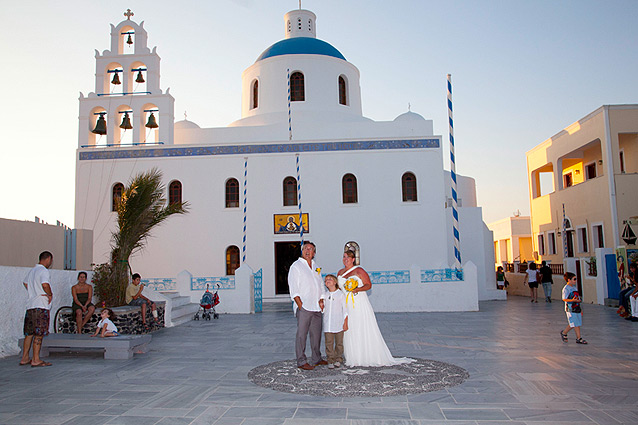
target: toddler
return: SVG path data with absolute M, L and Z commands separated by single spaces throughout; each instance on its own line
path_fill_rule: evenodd
M 327 275 L 325 279 L 325 284 L 328 289 L 323 298 L 323 326 L 327 359 L 329 369 L 339 368 L 343 360 L 344 345 L 343 345 L 344 331 L 348 330 L 348 322 L 345 298 L 344 294 L 339 288 L 337 278 L 333 275 Z
M 104 337 L 119 336 L 117 328 L 112 321 L 115 317 L 114 312 L 108 308 L 104 308 L 101 313 L 101 319 L 98 324 L 95 334 L 91 335 L 91 337 L 97 337 L 99 332 L 100 337 Z

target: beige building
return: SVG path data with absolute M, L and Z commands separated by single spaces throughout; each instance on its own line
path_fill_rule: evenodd
M 582 286 L 583 296 L 586 302 L 600 302 L 606 295 L 606 286 L 601 283 L 600 275 L 604 273 L 604 265 L 596 255 L 611 252 L 613 248 L 624 245 L 621 235 L 625 221 L 638 214 L 638 197 L 636 193 L 638 186 L 638 105 L 604 105 L 526 153 L 530 199 L 532 237 L 534 248 L 540 258 L 553 263 L 563 263 L 566 270 L 576 273 Z
M 6 219 L 0 219 L 0 266 L 30 267 L 37 263 L 39 254 L 43 251 L 50 251 L 54 258 L 53 269 L 79 270 L 91 270 L 93 243 L 93 232 L 89 230 L 68 229 L 62 225 L 51 225 L 39 222 L 34 222 Z
M 530 216 L 512 216 L 488 224 L 487 227 L 493 232 L 495 263 L 497 266 L 503 263 L 521 262 L 534 261 L 530 219 Z

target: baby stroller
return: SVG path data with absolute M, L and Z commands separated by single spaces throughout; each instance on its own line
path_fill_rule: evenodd
M 220 303 L 218 292 L 218 290 L 214 293 L 212 293 L 208 290 L 209 286 L 207 283 L 207 288 L 200 301 L 200 308 L 195 315 L 194 320 L 200 320 L 200 312 L 201 316 L 204 320 L 211 320 L 211 312 L 214 319 L 218 319 L 219 315 L 215 311 L 215 306 Z M 217 289 L 220 287 L 217 285 Z

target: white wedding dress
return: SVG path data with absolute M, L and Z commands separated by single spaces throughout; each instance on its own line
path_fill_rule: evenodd
M 347 297 L 346 305 L 348 314 L 348 329 L 344 334 L 344 354 L 346 366 L 387 366 L 411 362 L 415 360 L 408 358 L 394 358 L 387 346 L 379 329 L 374 312 L 365 291 L 358 292 L 356 295 L 345 291 L 344 286 L 346 281 L 351 278 L 355 279 L 358 283 L 358 287 L 364 286 L 361 280 L 357 275 L 347 275 L 360 266 L 356 266 L 347 271 L 346 276 L 338 276 L 339 287 L 343 290 Z

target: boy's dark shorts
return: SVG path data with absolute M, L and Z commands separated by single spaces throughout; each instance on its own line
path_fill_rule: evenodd
M 25 336 L 33 335 L 36 336 L 47 336 L 49 333 L 49 323 L 50 311 L 47 309 L 36 308 L 34 309 L 28 309 L 25 314 L 23 332 Z
M 529 282 L 529 287 L 532 288 L 538 288 L 538 282 Z

